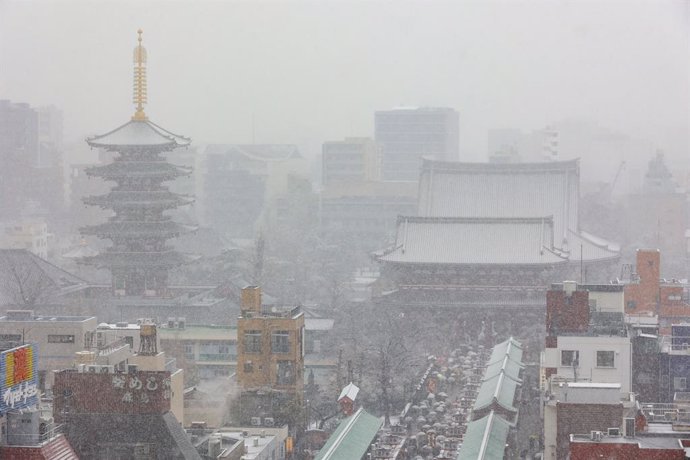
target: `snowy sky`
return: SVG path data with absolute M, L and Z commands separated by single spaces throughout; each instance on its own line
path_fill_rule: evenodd
M 55 104 L 64 110 L 67 141 L 110 130 L 128 120 L 134 110 L 131 101 L 132 53 L 138 28 L 144 28 L 144 42 L 149 54 L 149 103 L 146 114 L 169 130 L 191 136 L 197 142 L 252 142 L 300 144 L 309 156 L 317 154 L 322 142 L 352 135 L 373 135 L 373 111 L 400 105 L 452 106 L 461 113 L 461 154 L 472 161 L 485 157 L 487 129 L 508 127 L 532 130 L 563 118 L 586 119 L 646 139 L 676 154 L 687 155 L 690 99 L 689 1 L 484 1 L 480 2 L 326 1 L 226 2 L 216 1 L 0 1 L 0 98 L 40 105 Z

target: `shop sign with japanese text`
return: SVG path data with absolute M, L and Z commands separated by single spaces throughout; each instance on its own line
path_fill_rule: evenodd
M 38 384 L 37 351 L 34 344 L 27 344 L 0 353 L 0 415 L 12 410 L 26 408 L 38 404 Z

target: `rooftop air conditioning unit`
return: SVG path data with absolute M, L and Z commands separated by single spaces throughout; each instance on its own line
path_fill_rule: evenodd
M 112 373 L 114 373 L 115 369 L 113 365 L 104 365 L 100 366 L 99 372 L 103 374 Z
M 86 365 L 85 368 L 85 372 L 90 373 L 98 373 L 100 370 L 100 366 L 98 365 Z
M 138 365 L 134 364 L 128 364 L 127 367 L 127 371 L 129 374 L 133 374 L 137 372 L 138 370 Z
M 260 426 L 261 424 L 261 418 L 259 417 L 251 417 L 251 425 L 254 426 Z
M 590 439 L 595 442 L 601 442 L 603 437 L 603 433 L 600 431 L 591 431 L 590 434 Z
M 608 436 L 620 436 L 620 428 L 616 427 L 612 428 L 608 428 L 607 433 Z
M 168 318 L 167 323 L 167 327 L 170 328 L 175 328 L 175 318 Z
M 265 417 L 263 420 L 265 426 L 268 427 L 272 427 L 275 425 L 275 421 L 273 417 Z
M 186 318 L 182 317 L 178 317 L 180 318 L 177 318 L 177 325 L 179 329 L 184 329 L 185 327 L 186 322 Z

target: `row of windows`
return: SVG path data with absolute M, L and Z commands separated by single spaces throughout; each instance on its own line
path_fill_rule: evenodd
M 615 368 L 615 351 L 601 350 L 596 352 L 596 367 L 605 368 Z M 561 366 L 576 367 L 579 365 L 579 350 L 561 350 Z
M 271 353 L 290 353 L 290 338 L 289 331 L 281 330 L 279 331 L 274 331 L 271 335 Z M 244 338 L 244 351 L 247 353 L 262 353 L 262 333 L 258 330 L 245 331 Z
M 281 385 L 290 385 L 295 383 L 296 379 L 295 365 L 293 361 L 288 361 L 284 360 L 282 361 L 277 361 L 276 376 L 276 384 Z M 243 369 L 245 373 L 254 373 L 254 363 L 251 361 L 245 361 Z M 262 366 L 259 366 L 258 372 L 263 371 Z
M 48 338 L 48 343 L 75 343 L 75 336 L 73 335 L 48 335 L 47 340 Z

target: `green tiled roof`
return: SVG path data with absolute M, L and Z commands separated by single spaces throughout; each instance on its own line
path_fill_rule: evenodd
M 491 405 L 494 401 L 504 408 L 515 413 L 516 409 L 513 405 L 516 389 L 518 383 L 501 372 L 495 376 L 484 381 L 479 388 L 476 400 L 473 409 L 475 411 L 485 408 Z
M 329 438 L 327 442 L 317 455 L 315 460 L 358 460 L 362 458 L 379 430 L 383 422 L 375 416 L 369 414 L 360 408 L 356 413 L 343 420 L 335 431 Z
M 520 362 L 513 361 L 507 354 L 504 358 L 488 364 L 484 374 L 483 380 L 487 380 L 493 378 L 501 372 L 503 372 L 513 380 L 520 381 L 519 376 L 520 372 L 523 367 Z
M 522 360 L 522 347 L 520 343 L 511 337 L 507 340 L 494 346 L 489 362 L 492 363 L 501 359 L 507 355 L 514 361 L 520 363 Z
M 466 433 L 460 450 L 456 460 L 467 460 L 502 459 L 504 456 L 505 446 L 510 428 L 510 424 L 492 411 L 486 416 L 468 424 Z

